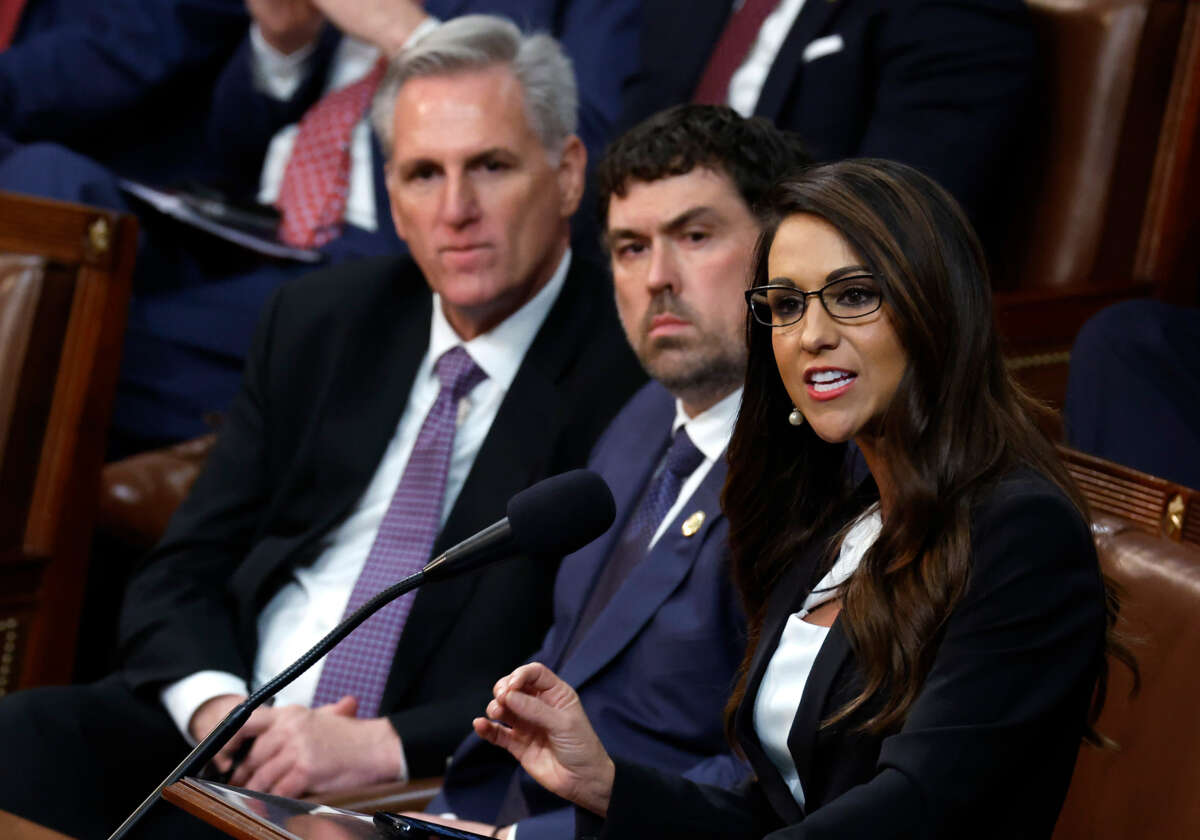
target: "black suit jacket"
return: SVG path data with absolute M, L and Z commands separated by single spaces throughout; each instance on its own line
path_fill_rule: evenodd
M 797 131 L 817 160 L 868 156 L 894 159 L 921 168 L 954 194 L 977 222 L 1009 174 L 1005 170 L 1034 79 L 1034 44 L 1025 4 L 1019 0 L 891 0 L 807 0 L 771 67 L 754 112 L 782 128 Z M 626 94 L 626 118 L 637 121 L 663 108 L 690 99 L 733 6 L 730 0 L 646 0 L 640 72 Z M 822 43 L 808 57 L 805 50 L 823 38 Z
M 1000 482 L 975 509 L 972 520 L 972 569 L 967 591 L 948 620 L 931 670 L 901 729 L 882 737 L 856 731 L 866 713 L 825 728 L 820 724 L 856 694 L 862 683 L 841 619 L 834 622 L 809 675 L 787 742 L 805 792 L 805 807 L 798 805 L 764 751 L 752 724 L 758 688 L 789 616 L 799 608 L 816 580 L 825 543 L 811 548 L 783 578 L 770 599 L 759 646 L 750 666 L 746 696 L 735 718 L 736 738 L 757 775 L 754 784 L 737 793 L 697 785 L 620 762 L 604 835 L 608 837 L 682 837 L 875 838 L 1050 838 L 1070 778 L 1104 647 L 1104 592 L 1091 535 L 1079 514 L 1045 478 L 1022 471 Z M 602 827 L 586 813 L 578 821 L 581 835 L 597 833 Z
M 243 385 L 202 475 L 128 592 L 121 623 L 123 673 L 136 691 L 151 691 L 198 670 L 217 669 L 248 677 L 255 656 L 257 614 L 297 565 L 312 563 L 322 547 L 322 538 L 345 517 L 368 484 L 404 410 L 415 371 L 427 348 L 432 298 L 420 272 L 408 258 L 384 258 L 316 273 L 281 288 L 267 308 L 247 364 Z M 520 367 L 433 550 L 435 554 L 504 516 L 507 498 L 542 477 L 584 464 L 593 441 L 643 378 L 617 322 L 607 281 L 574 261 L 561 294 Z M 534 651 L 550 619 L 554 567 L 519 557 L 466 576 L 433 584 L 419 591 L 397 650 L 382 704 L 403 740 L 413 775 L 436 775 L 487 699 L 493 680 Z

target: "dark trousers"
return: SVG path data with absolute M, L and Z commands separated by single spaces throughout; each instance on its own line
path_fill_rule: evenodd
M 1177 307 L 1152 300 L 1135 300 L 1109 307 L 1088 321 L 1081 330 L 1072 351 L 1065 417 L 1068 441 L 1072 446 L 1117 462 L 1195 488 L 1200 488 L 1200 309 Z
M 189 748 L 161 706 L 138 699 L 118 678 L 110 677 L 91 685 L 29 689 L 0 700 L 0 808 L 82 840 L 107 837 L 184 756 Z M 132 836 L 138 838 L 181 838 L 210 840 L 224 836 L 170 804 L 160 800 Z

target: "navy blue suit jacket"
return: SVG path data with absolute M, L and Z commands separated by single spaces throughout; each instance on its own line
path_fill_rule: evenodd
M 611 753 L 714 784 L 732 786 L 744 775 L 744 767 L 731 758 L 722 728 L 721 711 L 732 688 L 734 673 L 745 645 L 745 623 L 729 578 L 726 546 L 727 524 L 718 502 L 726 471 L 724 460 L 717 462 L 644 560 L 639 563 L 569 657 L 564 655 L 593 585 L 617 543 L 625 523 L 665 452 L 675 412 L 675 401 L 660 384 L 652 382 L 642 388 L 615 419 L 598 444 L 589 464 L 612 488 L 617 505 L 617 521 L 605 535 L 563 561 L 555 583 L 554 622 L 533 661 L 545 662 L 575 688 L 599 736 Z M 495 821 L 510 789 L 531 818 L 519 821 L 521 840 L 568 837 L 573 829 L 573 812 L 562 801 L 548 794 L 519 769 L 509 755 L 472 735 L 457 749 L 434 809 L 451 810 L 463 818 Z M 698 511 L 706 514 L 701 528 L 689 537 L 682 533 L 682 523 Z
M 862 0 L 813 0 L 805 3 L 770 70 L 754 112 L 800 135 L 818 161 L 855 156 L 887 157 L 916 166 L 933 177 L 961 201 L 977 224 L 995 200 L 995 189 L 1011 179 L 1005 167 L 1034 83 L 1034 42 L 1027 12 L 1022 0 L 897 0 L 885 3 Z M 674 0 L 646 0 L 641 71 L 627 98 L 628 117 L 638 120 L 664 107 L 690 99 L 731 10 L 731 0 L 692 0 L 684 14 Z
M 248 17 L 242 0 L 28 0 L 12 46 L 0 54 L 0 136 L 0 146 L 34 142 L 58 142 L 129 175 L 158 181 L 178 175 L 202 161 L 203 115 L 212 84 L 246 30 Z

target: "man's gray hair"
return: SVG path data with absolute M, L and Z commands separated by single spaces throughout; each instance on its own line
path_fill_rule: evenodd
M 578 103 L 577 87 L 571 62 L 555 39 L 543 33 L 526 34 L 506 18 L 489 15 L 467 15 L 452 19 L 438 26 L 392 60 L 373 102 L 371 119 L 384 147 L 385 154 L 390 157 L 393 146 L 393 116 L 397 94 L 405 83 L 414 78 L 451 75 L 501 65 L 509 67 L 522 86 L 529 124 L 549 153 L 557 155 L 570 135 L 576 131 Z

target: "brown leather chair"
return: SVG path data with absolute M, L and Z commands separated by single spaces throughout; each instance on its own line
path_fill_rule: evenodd
M 1058 448 L 1073 478 L 1087 497 L 1093 516 L 1106 515 L 1122 518 L 1126 526 L 1149 535 L 1200 547 L 1200 492 L 1149 474 L 1064 446 Z
M 133 549 L 144 550 L 151 548 L 162 536 L 173 513 L 186 496 L 197 477 L 216 438 L 214 432 L 165 448 L 137 454 L 106 465 L 101 474 L 97 527 L 108 536 Z
M 1069 794 L 1054 835 L 1057 840 L 1110 840 L 1133 837 L 1200 837 L 1200 680 L 1200 534 L 1200 494 L 1100 459 L 1063 449 L 1069 468 L 1093 507 L 1093 528 L 1104 569 L 1123 589 L 1119 626 L 1130 642 L 1140 670 L 1141 689 L 1132 696 L 1132 674 L 1120 663 L 1111 662 L 1108 698 L 1098 724 L 1099 730 L 1119 745 L 1115 751 L 1082 746 Z
M 1195 303 L 1200 272 L 1200 3 L 1195 0 L 1029 0 L 1041 55 L 1041 94 L 1033 109 L 1033 135 L 1028 157 L 1012 176 L 1023 180 L 1008 214 L 1009 229 L 993 256 L 998 321 L 1010 363 L 1026 385 L 1056 408 L 1062 406 L 1070 345 L 1083 322 L 1106 305 L 1128 298 L 1151 294 L 1178 303 Z
M 70 681 L 99 477 L 116 378 L 136 246 L 136 221 L 128 215 L 0 192 L 0 488 L 0 695 L 19 687 Z

